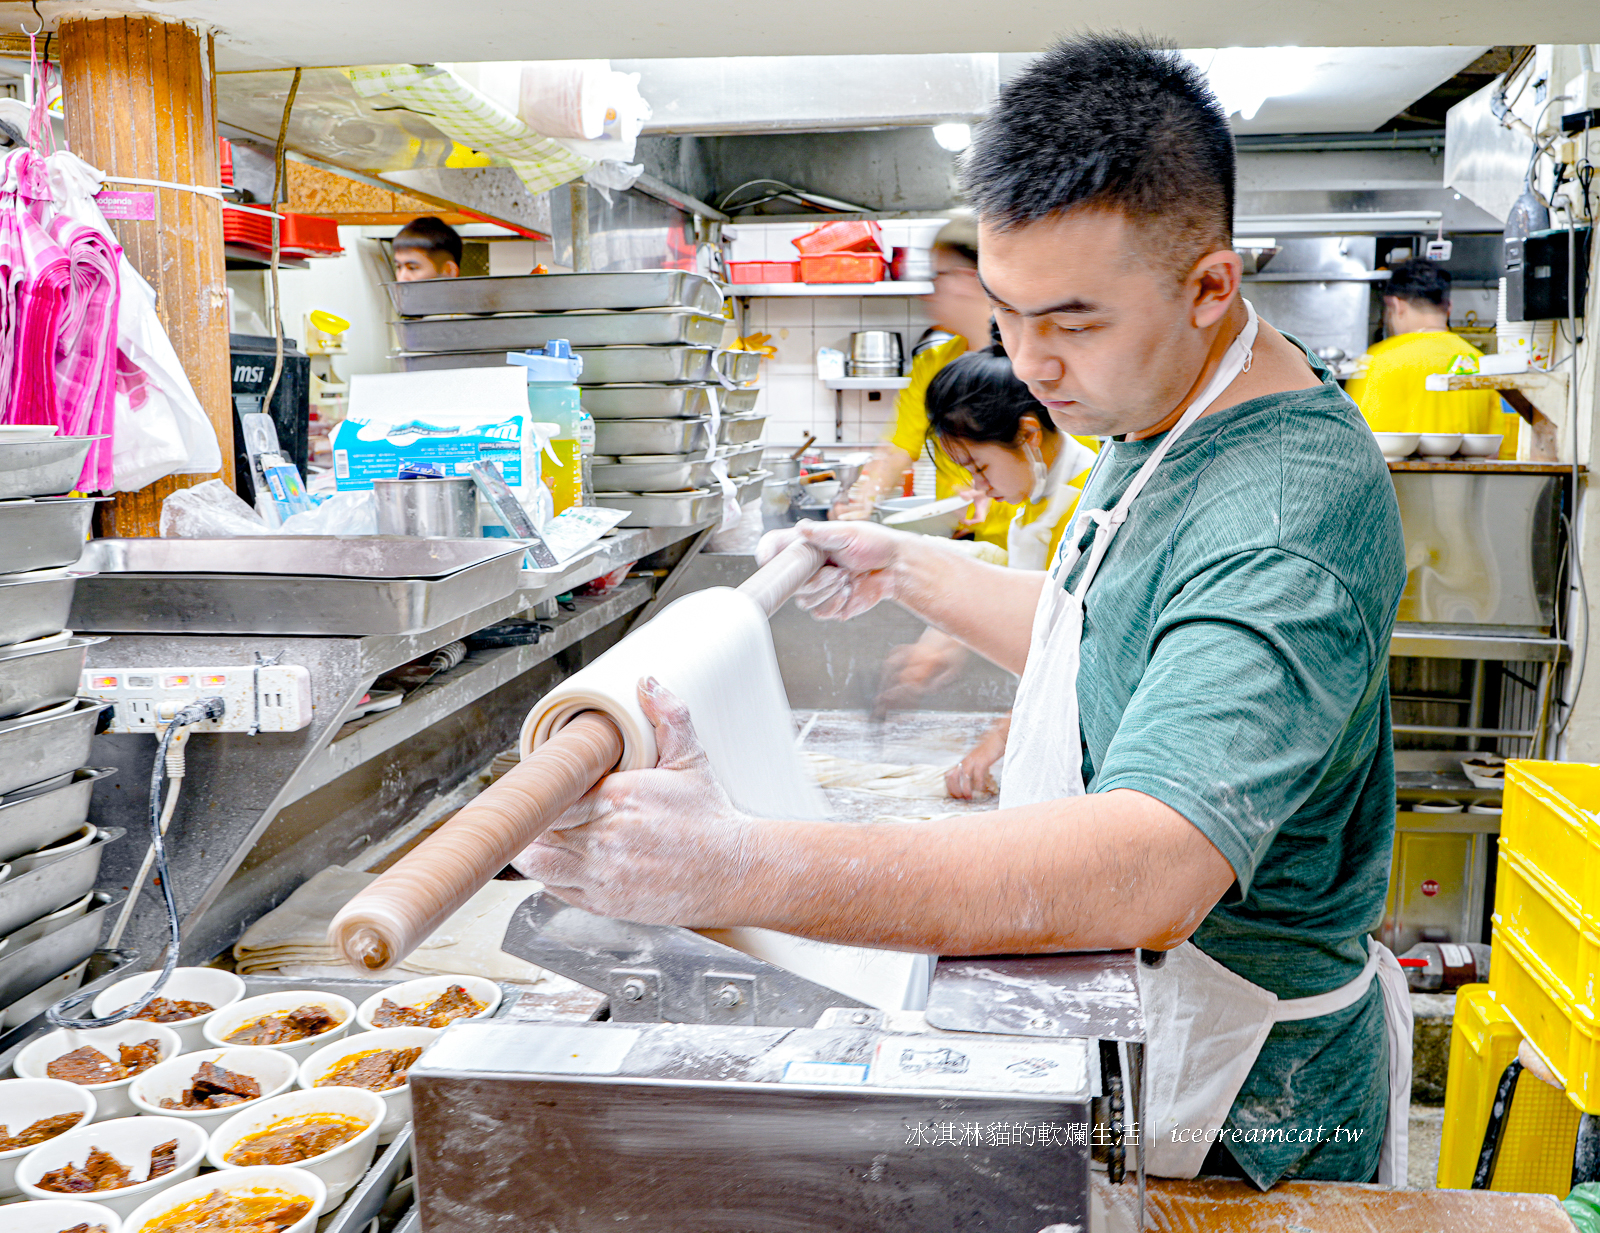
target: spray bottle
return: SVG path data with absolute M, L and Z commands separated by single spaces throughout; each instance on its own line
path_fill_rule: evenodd
M 570 507 L 592 504 L 590 473 L 595 442 L 593 417 L 582 408 L 577 380 L 582 370 L 582 358 L 573 356 L 568 340 L 550 340 L 543 349 L 508 353 L 506 362 L 526 368 L 529 409 L 533 421 L 556 425 L 556 434 L 549 445 L 556 462 L 547 480 L 553 496 L 554 512 L 558 514 Z

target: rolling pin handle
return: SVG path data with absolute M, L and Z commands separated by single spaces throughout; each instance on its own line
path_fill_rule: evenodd
M 823 552 L 807 541 L 796 539 L 737 588 L 761 606 L 770 619 L 799 588 L 803 585 L 825 564 L 826 558 Z

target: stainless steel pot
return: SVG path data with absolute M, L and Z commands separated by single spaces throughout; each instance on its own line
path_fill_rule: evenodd
M 444 478 L 376 479 L 373 487 L 376 510 L 378 534 L 431 539 L 471 539 L 478 534 L 476 484 L 470 476 Z
M 887 330 L 865 330 L 852 333 L 847 371 L 850 376 L 900 376 L 903 364 L 903 340 L 898 332 Z

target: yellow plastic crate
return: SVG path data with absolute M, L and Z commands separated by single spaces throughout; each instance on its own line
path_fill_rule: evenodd
M 1487 985 L 1473 984 L 1457 989 L 1448 1067 L 1445 1108 L 1437 1180 L 1439 1188 L 1470 1188 L 1500 1076 L 1516 1055 L 1522 1037 L 1503 1008 L 1495 1001 Z
M 1499 850 L 1495 899 L 1494 926 L 1512 937 L 1529 953 L 1538 957 L 1564 1003 L 1594 1009 L 1593 993 L 1595 974 L 1584 969 L 1586 960 L 1600 959 L 1600 954 L 1583 946 L 1583 931 L 1579 906 L 1559 887 L 1503 840 Z
M 1485 985 L 1468 985 L 1457 991 L 1438 1175 L 1438 1187 L 1466 1189 L 1471 1186 L 1501 1076 L 1516 1055 L 1522 1036 Z M 1563 1197 L 1570 1191 L 1573 1148 L 1581 1113 L 1560 1093 L 1525 1071 L 1518 1081 L 1507 1121 L 1502 1131 L 1490 1190 L 1547 1194 Z
M 1577 904 L 1591 931 L 1600 933 L 1600 826 L 1593 813 L 1600 808 L 1600 765 L 1524 760 L 1508 762 L 1501 823 L 1501 844 L 1507 845 Z
M 1567 1081 L 1567 1069 L 1576 1010 L 1561 997 L 1554 979 L 1542 962 L 1516 942 L 1515 938 L 1497 927 L 1493 931 L 1490 976 L 1490 988 L 1497 1003 L 1505 1009 L 1523 1036 L 1532 1043 L 1571 1092 L 1571 1085 Z

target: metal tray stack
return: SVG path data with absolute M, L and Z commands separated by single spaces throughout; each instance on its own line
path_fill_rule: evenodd
M 73 988 L 100 937 L 102 919 L 113 898 L 92 893 L 104 847 L 123 832 L 98 830 L 86 820 L 94 781 L 112 772 L 87 766 L 90 742 L 104 705 L 78 697 L 88 647 L 104 639 L 75 637 L 67 626 L 76 588 L 91 572 L 79 568 L 95 500 L 60 496 L 74 488 L 96 437 L 29 436 L 26 430 L 9 429 L 0 439 L 0 867 L 10 872 L 0 880 L 0 1025 Z
M 729 476 L 742 484 L 741 500 L 751 499 L 765 418 L 756 412 L 759 355 L 718 349 L 724 330 L 721 291 L 708 279 L 682 271 L 658 270 L 397 283 L 387 286 L 397 317 L 398 363 L 407 370 L 503 365 L 507 352 L 566 338 L 583 361 L 583 405 L 596 420 L 597 438 L 593 482 L 598 503 L 630 511 L 624 527 L 693 525 L 716 517 L 721 505 L 715 461 L 727 459 Z

